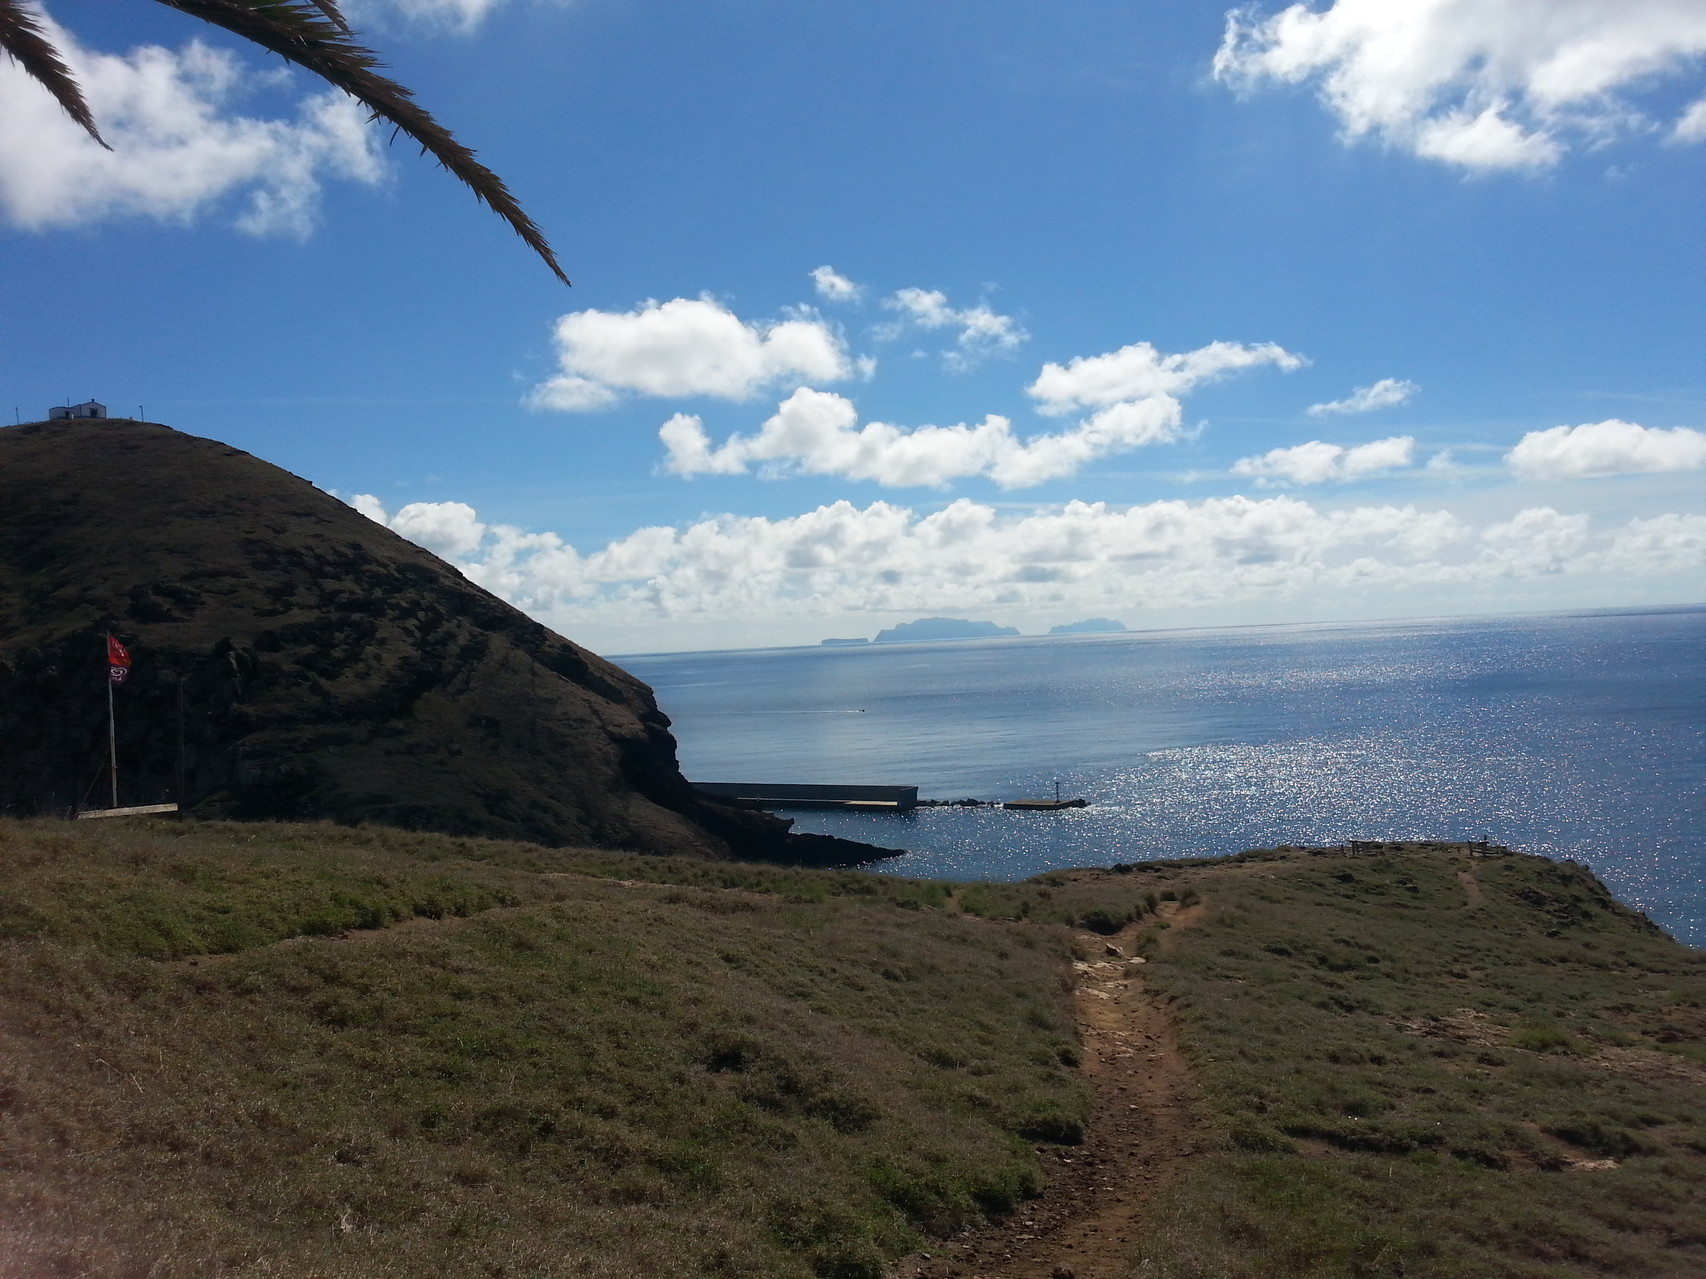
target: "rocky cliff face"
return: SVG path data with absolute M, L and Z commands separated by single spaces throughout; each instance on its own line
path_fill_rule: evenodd
M 42 813 L 106 804 L 106 633 L 129 645 L 135 666 L 116 694 L 122 805 L 175 799 L 198 814 L 246 818 L 365 820 L 430 830 L 644 850 L 811 861 L 853 861 L 882 850 L 790 834 L 781 820 L 710 803 L 692 793 L 676 767 L 674 741 L 648 687 L 471 583 L 454 569 L 291 474 L 231 447 L 152 424 L 112 420 L 39 423 L 0 429 L 0 813 Z

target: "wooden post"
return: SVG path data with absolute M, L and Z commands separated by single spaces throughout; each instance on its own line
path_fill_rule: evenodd
M 177 699 L 177 761 L 174 798 L 180 806 L 186 804 L 185 733 L 185 712 L 184 673 L 181 669 L 178 674 Z
M 116 753 L 116 722 L 114 704 L 113 683 L 110 666 L 107 684 L 109 719 L 109 767 L 111 798 L 111 807 L 118 808 L 118 775 Z

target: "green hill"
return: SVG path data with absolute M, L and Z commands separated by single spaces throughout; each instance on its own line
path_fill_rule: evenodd
M 944 912 L 942 888 L 849 873 L 793 871 L 689 859 L 636 858 L 370 829 L 225 823 L 128 828 L 0 823 L 0 1041 L 0 1255 L 29 1274 L 373 1276 L 610 1275 L 870 1276 L 927 1230 L 952 1230 L 1035 1192 L 1040 1180 L 1026 1137 L 1072 1135 L 1088 1101 L 1068 1067 L 1075 1035 L 1061 975 L 1066 939 Z
M 1023 884 L 941 885 L 866 874 L 574 849 L 321 824 L 38 822 L 0 824 L 0 1253 L 11 1276 L 705 1276 L 879 1279 L 890 1260 L 917 1248 L 904 1273 L 1017 1279 L 1065 1264 L 1079 1276 L 1257 1279 L 1278 1276 L 1694 1276 L 1706 1271 L 1706 960 L 1618 903 L 1582 868 L 1462 846 L 1265 851 L 1229 859 L 1053 873 Z M 1190 1087 L 1171 1113 L 1148 1111 L 1120 1090 L 1174 1050 Z M 1185 1126 L 1177 1162 L 1143 1167 L 1123 1137 L 1163 1123 Z M 1120 1009 L 1139 1006 L 1176 1028 L 1178 1048 L 1120 1030 Z M 1130 1241 L 1086 1250 L 1113 1220 Z
M 1362 849 L 1262 850 L 1223 860 L 1070 872 L 1022 885 L 984 887 L 970 904 L 993 917 L 1022 915 L 1046 891 L 1048 911 L 1108 928 L 1124 922 L 1126 945 L 1151 959 L 1143 970 L 1149 991 L 1170 1003 L 1192 1077 L 1202 1149 L 1143 1225 L 1129 1274 L 1147 1279 L 1416 1279 L 1585 1279 L 1589 1276 L 1693 1277 L 1706 1273 L 1706 955 L 1681 945 L 1615 899 L 1583 866 L 1466 845 L 1372 845 Z M 1148 913 L 1155 894 L 1199 902 L 1170 922 Z
M 0 430 L 0 814 L 66 812 L 89 799 L 104 806 L 107 745 L 105 631 L 129 644 L 136 665 L 117 696 L 122 805 L 176 800 L 206 817 L 364 820 L 453 833 L 677 852 L 839 862 L 869 858 L 881 852 L 817 837 L 790 837 L 780 820 L 707 802 L 692 793 L 678 770 L 668 724 L 644 684 L 523 615 L 441 561 L 293 475 L 231 447 L 147 423 L 106 420 L 41 422 Z

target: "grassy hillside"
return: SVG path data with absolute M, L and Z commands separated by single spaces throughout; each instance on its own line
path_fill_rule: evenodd
M 1132 1265 L 1143 1279 L 1250 1279 L 1425 1276 L 1454 1279 L 1564 1279 L 1575 1276 L 1702 1276 L 1706 1261 L 1706 953 L 1683 947 L 1615 900 L 1584 867 L 1521 856 L 1483 856 L 1472 848 L 1395 847 L 1356 855 L 1348 850 L 1253 852 L 1229 860 L 1076 872 L 976 890 L 983 909 L 997 915 L 1078 920 L 1108 932 L 1129 920 L 1149 988 L 1172 999 L 1197 1087 L 1204 1154 L 1174 1188 Z M 1194 904 L 1170 925 L 1153 913 L 1162 896 Z
M 1184 1279 L 1296 1276 L 1692 1276 L 1706 1273 L 1706 961 L 1619 904 L 1582 868 L 1455 847 L 1259 852 L 1228 859 L 1049 874 L 1023 884 L 965 885 L 324 826 L 0 823 L 0 1254 L 19 1276 L 785 1276 L 866 1279 L 926 1238 L 943 1275 L 1006 1272 L 954 1261 L 958 1232 L 995 1217 L 994 1259 L 1006 1210 L 1036 1192 L 1094 1111 L 1077 1063 L 1071 959 L 1099 957 L 1104 935 L 1142 956 L 1143 997 L 1169 1000 L 1195 1080 L 1196 1155 L 1145 1221 L 1129 1274 Z M 1100 1170 L 1111 1191 L 1139 1169 Z
M 670 886 L 587 876 L 621 861 L 525 846 L 333 827 L 212 824 L 131 828 L 41 822 L 0 824 L 1 1070 L 0 1258 L 34 1258 L 21 1274 L 174 1275 L 601 1275 L 877 1276 L 883 1258 L 1036 1191 L 1034 1139 L 1072 1137 L 1088 1103 L 1069 1068 L 1073 1039 L 1061 936 L 946 914 L 941 888 L 864 876 L 678 863 L 680 875 L 726 874 L 749 888 Z

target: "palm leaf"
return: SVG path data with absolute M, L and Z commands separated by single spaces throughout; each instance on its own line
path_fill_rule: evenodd
M 342 14 L 335 0 L 311 0 L 315 7 L 346 34 L 353 34 L 352 30 Z
M 348 93 L 366 106 L 375 120 L 386 120 L 415 141 L 509 224 L 565 284 L 569 283 L 541 231 L 509 192 L 503 181 L 414 101 L 410 90 L 378 73 L 378 57 L 355 41 L 334 0 L 159 0 L 169 6 L 223 28 L 276 53 Z M 0 0 L 0 4 L 16 8 L 12 0 Z
M 77 82 L 53 45 L 43 34 L 36 16 L 19 0 L 0 0 L 0 49 L 10 56 L 23 70 L 47 89 L 76 123 L 83 127 L 103 148 L 107 146 L 82 95 Z

